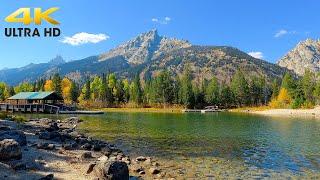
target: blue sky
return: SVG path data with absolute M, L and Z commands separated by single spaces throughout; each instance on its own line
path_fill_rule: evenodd
M 266 61 L 274 62 L 295 46 L 298 42 L 307 38 L 319 39 L 320 35 L 320 15 L 319 11 L 320 1 L 316 0 L 281 0 L 236 0 L 196 0 L 135 0 L 79 0 L 75 1 L 63 0 L 30 0 L 26 1 L 16 0 L 2 0 L 0 10 L 0 69 L 6 67 L 20 67 L 30 63 L 47 62 L 58 54 L 63 56 L 66 60 L 75 60 L 102 53 L 139 34 L 154 28 L 158 29 L 160 35 L 184 39 L 198 45 L 226 45 L 236 47 L 246 52 L 256 52 L 255 55 L 262 56 Z M 60 7 L 58 11 L 51 16 L 60 21 L 61 36 L 57 38 L 9 38 L 4 36 L 4 27 L 14 27 L 4 21 L 5 17 L 20 7 L 40 7 L 44 9 L 52 7 Z M 82 32 L 87 33 L 84 38 L 88 38 L 96 43 L 85 43 L 77 46 L 61 42 L 65 37 L 69 37 Z M 45 23 L 40 28 L 51 26 Z

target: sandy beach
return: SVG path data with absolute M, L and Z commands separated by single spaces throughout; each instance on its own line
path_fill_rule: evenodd
M 255 114 L 267 116 L 284 117 L 296 117 L 315 118 L 320 118 L 320 108 L 319 106 L 313 109 L 276 109 L 258 110 L 253 110 L 247 109 L 249 110 L 241 110 L 241 112 Z

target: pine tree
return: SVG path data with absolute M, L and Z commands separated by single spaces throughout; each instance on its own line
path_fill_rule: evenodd
M 273 99 L 277 97 L 279 93 L 280 89 L 280 87 L 279 83 L 277 79 L 274 79 L 272 82 L 271 86 L 272 92 L 272 97 L 271 98 Z
M 212 105 L 218 105 L 220 100 L 219 95 L 220 97 L 219 91 L 220 93 L 219 85 L 217 80 L 214 76 L 209 83 L 206 88 L 205 94 L 205 98 L 206 102 Z
M 182 77 L 181 79 L 181 83 L 180 94 L 182 104 L 188 108 L 194 108 L 195 103 L 195 99 L 193 91 L 192 80 L 190 70 L 188 66 L 186 66 Z
M 315 102 L 315 98 L 313 94 L 313 93 L 315 89 L 316 83 L 315 74 L 310 71 L 311 70 L 306 70 L 304 75 L 301 81 L 303 93 L 304 93 L 304 98 L 305 96 L 306 101 L 312 104 L 316 103 Z
M 220 101 L 221 103 L 225 108 L 230 107 L 234 104 L 234 96 L 229 86 L 224 83 L 222 83 L 221 88 L 220 97 Z
M 127 103 L 129 102 L 130 98 L 130 85 L 128 80 L 126 79 L 124 79 L 123 82 L 124 96 L 124 102 Z
M 122 80 L 117 80 L 116 85 L 116 93 L 115 95 L 117 103 L 119 104 L 123 103 L 125 98 L 124 85 Z
M 132 102 L 138 105 L 142 103 L 142 91 L 140 81 L 140 79 L 138 75 L 136 75 L 135 79 L 133 81 L 130 86 L 130 98 L 131 102 Z
M 87 101 L 90 100 L 91 93 L 90 84 L 90 80 L 87 80 L 84 87 L 82 93 L 83 91 L 84 97 L 83 95 L 83 100 Z
M 71 98 L 72 103 L 76 103 L 79 96 L 79 88 L 77 84 L 73 81 L 72 81 L 70 90 Z
M 236 103 L 240 106 L 245 105 L 249 105 L 250 101 L 249 93 L 249 89 L 247 81 L 244 76 L 244 75 L 241 70 L 238 70 L 234 75 L 231 82 L 231 87 L 233 94 L 234 94 Z
M 282 79 L 281 88 L 283 88 L 287 89 L 288 92 L 291 98 L 294 99 L 296 95 L 296 91 L 297 85 L 294 79 L 291 74 L 287 72 Z
M 61 76 L 60 78 L 59 74 L 56 73 L 56 75 L 55 73 L 52 79 L 52 86 L 53 92 L 54 90 L 57 94 L 62 95 L 61 82 Z

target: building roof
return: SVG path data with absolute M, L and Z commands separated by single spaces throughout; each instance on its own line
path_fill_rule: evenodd
M 7 99 L 10 100 L 40 100 L 47 99 L 54 100 L 52 99 L 60 100 L 62 99 L 58 94 L 52 91 L 53 92 L 21 92 Z

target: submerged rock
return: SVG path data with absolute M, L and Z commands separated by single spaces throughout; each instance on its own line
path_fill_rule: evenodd
M 20 147 L 19 143 L 12 139 L 5 139 L 1 141 L 0 142 L 0 160 L 6 160 L 17 159 L 21 159 L 22 157 L 21 147 Z

